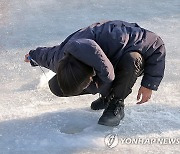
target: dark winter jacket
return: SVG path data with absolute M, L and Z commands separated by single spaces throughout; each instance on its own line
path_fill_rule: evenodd
M 156 91 L 164 75 L 165 63 L 165 51 L 164 44 L 161 38 L 154 33 L 142 28 L 135 23 L 129 23 L 117 20 L 115 21 L 109 21 L 100 23 L 96 23 L 88 27 L 79 30 L 69 36 L 59 45 L 52 47 L 40 47 L 35 50 L 30 50 L 30 55 L 38 64 L 56 72 L 58 67 L 58 63 L 66 53 L 69 53 L 81 61 L 91 66 L 95 69 L 97 76 L 102 86 L 98 89 L 92 85 L 91 85 L 86 89 L 93 94 L 98 92 L 102 93 L 106 93 L 109 89 L 115 77 L 116 66 L 118 62 L 125 53 L 133 51 L 137 51 L 144 57 L 145 63 L 144 74 L 142 80 L 141 85 L 145 87 Z M 32 66 L 36 65 L 31 62 Z M 103 92 L 104 88 L 106 90 Z

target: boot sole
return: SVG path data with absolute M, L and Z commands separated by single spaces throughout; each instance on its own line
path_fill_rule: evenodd
M 106 126 L 114 127 L 119 125 L 121 120 L 124 118 L 124 114 L 123 117 L 121 117 L 119 122 L 118 123 L 107 125 L 109 124 L 99 121 L 98 120 L 98 124 Z
M 97 108 L 99 109 L 90 108 L 93 110 L 102 110 L 106 108 Z

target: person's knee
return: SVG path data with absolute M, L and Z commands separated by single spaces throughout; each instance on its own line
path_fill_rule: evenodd
M 63 94 L 63 93 L 60 88 L 59 86 L 56 78 L 58 77 L 54 76 L 53 78 L 49 80 L 48 84 L 51 92 L 55 95 L 59 97 L 65 97 Z
M 136 70 L 138 72 L 142 71 L 144 66 L 144 60 L 140 53 L 136 52 L 129 52 L 124 55 L 121 63 L 123 63 L 123 65 L 126 69 L 130 71 L 132 70 Z
M 141 54 L 137 52 L 129 52 L 125 54 L 122 59 L 123 60 L 127 62 L 128 60 L 129 64 L 134 62 L 138 60 L 139 60 L 139 63 L 143 63 L 143 58 Z

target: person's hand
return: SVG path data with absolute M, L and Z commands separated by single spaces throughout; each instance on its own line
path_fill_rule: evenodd
M 141 101 L 138 102 L 137 103 L 137 104 L 141 104 L 146 102 L 150 99 L 152 94 L 152 90 L 144 87 L 142 86 L 141 86 L 138 92 L 137 98 L 137 102 L 139 99 Z M 141 100 L 140 99 L 141 97 Z
M 29 58 L 28 60 L 29 54 L 29 53 L 25 55 L 25 57 L 24 61 L 26 62 L 30 62 Z

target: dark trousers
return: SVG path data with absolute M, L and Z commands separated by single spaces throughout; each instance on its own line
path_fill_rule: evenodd
M 111 89 L 112 90 L 111 94 L 113 93 L 114 96 L 121 99 L 125 99 L 132 91 L 132 88 L 138 76 L 139 76 L 143 73 L 143 69 L 144 61 L 141 55 L 137 52 L 128 52 L 121 58 L 116 67 L 115 74 L 115 79 L 113 82 Z M 49 85 L 51 92 L 57 96 L 62 97 L 67 97 L 65 96 L 64 96 L 59 86 L 58 85 L 57 78 L 56 74 L 49 82 Z M 89 94 L 85 89 L 83 92 L 78 95 Z
M 132 87 L 133 87 L 137 79 L 137 77 L 141 76 L 143 72 L 144 68 L 144 61 L 142 55 L 137 52 L 128 52 L 122 57 L 117 65 L 115 72 L 115 79 L 113 83 L 112 90 L 112 94 L 113 92 L 114 97 L 119 98 L 124 100 L 132 91 Z

